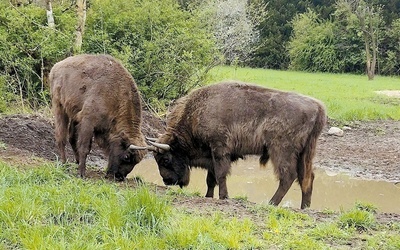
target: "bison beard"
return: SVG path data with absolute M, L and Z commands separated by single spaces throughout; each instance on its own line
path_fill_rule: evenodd
M 294 93 L 275 90 L 238 82 L 226 82 L 208 86 L 195 90 L 188 95 L 178 100 L 176 104 L 167 118 L 167 128 L 165 133 L 158 138 L 156 142 L 150 141 L 162 177 L 166 185 L 175 185 L 186 186 L 189 182 L 190 171 L 189 166 L 204 168 L 208 171 L 206 180 L 208 189 L 205 197 L 214 197 L 214 187 L 219 184 L 219 199 L 228 198 L 226 179 L 231 167 L 231 162 L 248 155 L 260 155 L 260 163 L 263 167 L 270 159 L 273 164 L 275 173 L 279 180 L 279 186 L 269 203 L 278 206 L 296 178 L 302 190 L 302 197 L 301 208 L 310 207 L 314 176 L 312 162 L 314 156 L 318 138 L 324 128 L 326 121 L 325 107 L 321 102 L 313 98 Z
M 62 162 L 66 162 L 65 147 L 68 139 L 73 150 L 78 167 L 78 176 L 85 177 L 86 159 L 90 151 L 93 138 L 109 157 L 108 161 L 107 176 L 122 181 L 133 168 L 145 155 L 146 144 L 141 129 L 141 110 L 140 95 L 136 85 L 131 75 L 120 63 L 110 56 L 106 55 L 80 55 L 70 57 L 54 65 L 49 76 L 51 88 L 52 106 L 55 117 L 55 136 Z

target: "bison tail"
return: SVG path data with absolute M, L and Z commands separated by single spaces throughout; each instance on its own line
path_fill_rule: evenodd
M 313 170 L 312 161 L 314 157 L 316 149 L 318 137 L 319 137 L 326 123 L 326 115 L 324 106 L 321 104 L 319 107 L 317 117 L 313 128 L 306 142 L 305 146 L 303 150 L 299 156 L 298 164 L 297 169 L 298 167 L 298 180 L 301 187 L 303 193 L 308 193 L 312 192 L 312 188 L 314 176 Z

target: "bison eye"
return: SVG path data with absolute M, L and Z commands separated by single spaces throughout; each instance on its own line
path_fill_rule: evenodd
M 163 159 L 164 166 L 165 165 L 169 165 L 170 161 L 168 158 L 167 158 Z
M 122 158 L 122 160 L 126 162 L 130 162 L 130 155 L 126 154 L 128 155 L 124 155 Z

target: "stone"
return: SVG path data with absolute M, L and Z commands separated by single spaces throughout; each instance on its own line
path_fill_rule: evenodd
M 331 127 L 328 131 L 328 135 L 332 135 L 341 137 L 344 136 L 344 131 L 341 129 L 337 127 Z

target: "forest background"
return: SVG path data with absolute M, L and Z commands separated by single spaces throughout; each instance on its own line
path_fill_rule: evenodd
M 108 53 L 121 60 L 136 80 L 146 105 L 156 112 L 165 111 L 171 101 L 185 94 L 195 87 L 205 84 L 210 70 L 219 65 L 316 72 L 364 74 L 372 81 L 376 74 L 396 76 L 400 75 L 400 1 L 388 0 L 328 0 L 324 1 L 262 0 L 150 0 L 146 1 L 136 0 L 0 0 L 0 101 L 0 113 L 14 106 L 36 109 L 49 104 L 49 94 L 47 76 L 53 64 L 73 54 L 88 53 Z

